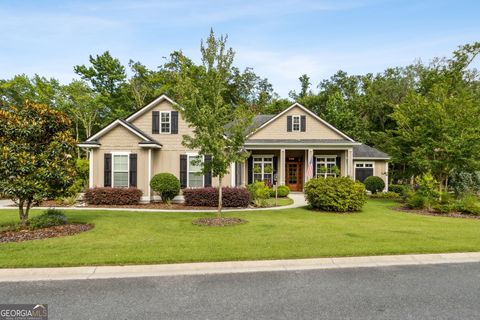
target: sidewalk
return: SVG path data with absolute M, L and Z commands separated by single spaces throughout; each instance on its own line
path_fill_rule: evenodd
M 0 282 L 38 281 L 55 280 L 78 280 L 146 277 L 175 276 L 217 274 L 280 271 L 331 269 L 413 265 L 480 262 L 480 252 L 466 253 L 427 254 L 409 255 L 374 256 L 354 257 L 324 258 L 309 259 L 281 260 L 239 261 L 176 264 L 121 266 L 78 267 L 56 268 L 5 269 L 0 269 Z
M 217 210 L 202 210 L 193 210 L 189 209 L 185 210 L 173 209 L 144 209 L 130 208 L 92 207 L 55 207 L 56 209 L 69 210 L 94 210 L 119 211 L 142 212 L 217 212 Z M 237 212 L 242 211 L 251 211 L 274 210 L 279 210 L 295 208 L 306 206 L 307 204 L 303 193 L 290 193 L 289 196 L 294 202 L 293 204 L 285 206 L 274 207 L 264 208 L 247 208 L 243 209 L 233 208 L 223 208 L 224 212 L 233 211 Z M 16 207 L 11 207 L 14 203 L 10 200 L 0 200 L 0 209 L 16 209 Z M 31 209 L 49 209 L 46 207 L 34 207 Z

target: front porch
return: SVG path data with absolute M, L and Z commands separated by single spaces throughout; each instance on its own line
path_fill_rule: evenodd
M 354 173 L 353 158 L 353 149 L 351 146 L 313 147 L 309 148 L 298 148 L 298 147 L 274 149 L 270 148 L 249 148 L 251 155 L 245 163 L 235 167 L 236 185 L 244 185 L 252 183 L 256 181 L 264 181 L 269 185 L 287 185 L 291 191 L 303 191 L 304 185 L 312 178 L 318 176 L 349 176 L 353 177 Z

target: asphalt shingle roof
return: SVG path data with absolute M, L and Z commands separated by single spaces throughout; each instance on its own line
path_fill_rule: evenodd
M 370 158 L 374 159 L 389 158 L 389 155 L 375 148 L 368 146 L 364 144 L 359 145 L 353 146 L 353 157 L 356 158 Z

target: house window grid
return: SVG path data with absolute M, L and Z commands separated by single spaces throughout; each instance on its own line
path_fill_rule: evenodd
M 160 133 L 164 133 L 166 134 L 171 133 L 171 113 L 168 111 L 161 111 L 160 114 Z
M 201 158 L 203 164 L 205 158 L 201 155 L 195 154 L 188 154 L 187 157 L 187 186 L 191 188 L 197 188 L 204 187 L 205 183 L 204 178 L 205 178 L 201 171 L 202 167 L 201 165 L 192 164 L 192 162 L 196 159 Z M 190 167 L 195 166 L 196 171 L 192 171 Z M 195 185 L 191 184 L 200 182 L 201 180 L 201 184 Z M 191 176 L 192 173 L 192 178 Z
M 272 185 L 273 181 L 273 156 L 269 155 L 261 156 L 255 155 L 257 156 L 253 156 L 253 168 L 252 173 L 254 182 L 260 181 L 264 181 L 268 185 Z
M 301 116 L 299 115 L 296 115 L 292 116 L 292 131 L 295 132 L 300 132 L 301 128 Z
M 117 188 L 128 188 L 130 184 L 129 170 L 130 166 L 130 153 L 128 152 L 114 152 L 116 153 L 112 153 L 112 174 L 111 179 L 112 183 L 112 187 Z M 117 168 L 116 159 L 118 159 L 119 158 L 126 158 L 126 170 L 125 168 L 121 169 Z M 126 179 L 122 179 L 122 180 L 127 182 L 126 183 L 119 185 L 115 182 L 121 179 L 115 179 L 116 173 L 119 174 L 126 175 Z
M 326 156 L 316 156 L 316 177 L 322 177 L 326 178 L 330 176 L 335 177 L 338 175 L 334 172 L 332 172 L 332 168 L 337 165 L 336 160 L 337 156 L 328 155 Z M 321 172 L 323 167 L 325 167 L 328 169 L 324 172 Z

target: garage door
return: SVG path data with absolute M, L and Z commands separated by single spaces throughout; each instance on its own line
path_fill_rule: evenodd
M 367 177 L 375 175 L 374 174 L 374 172 L 373 163 L 356 163 L 355 166 L 355 179 L 361 182 L 363 182 Z

